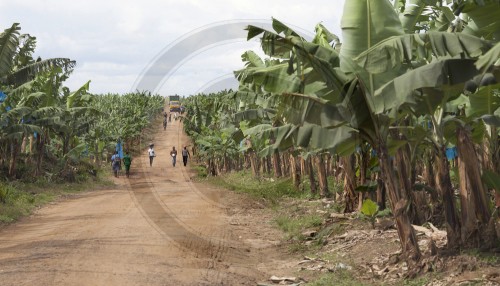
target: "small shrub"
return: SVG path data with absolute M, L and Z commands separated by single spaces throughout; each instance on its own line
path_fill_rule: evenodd
M 248 194 L 256 198 L 260 198 L 274 205 L 278 203 L 283 198 L 290 197 L 294 198 L 301 197 L 303 194 L 294 188 L 290 179 L 286 178 L 275 179 L 273 178 L 264 178 L 258 179 L 253 177 L 249 171 L 242 171 L 238 172 L 231 172 L 218 177 L 209 178 L 210 182 L 228 189 L 238 192 Z
M 376 216 L 379 217 L 387 217 L 392 215 L 392 210 L 391 212 L 390 208 L 387 208 L 383 210 L 379 210 Z
M 1 184 L 0 185 L 0 203 L 4 203 L 3 204 L 7 203 L 8 198 L 10 193 L 11 193 L 11 188 L 8 186 Z
M 196 165 L 192 168 L 196 171 L 197 175 L 197 177 L 204 178 L 206 178 L 208 175 L 207 168 L 204 166 L 200 165 Z
M 321 226 L 323 222 L 323 218 L 318 215 L 307 215 L 296 217 L 296 218 L 285 215 L 281 215 L 276 218 L 275 221 L 279 228 L 284 231 L 287 235 L 289 239 L 304 240 L 302 236 L 302 232 L 308 229 Z
M 375 228 L 375 222 L 378 212 L 378 205 L 370 199 L 365 199 L 360 210 L 362 214 L 367 220 L 369 220 L 373 228 Z

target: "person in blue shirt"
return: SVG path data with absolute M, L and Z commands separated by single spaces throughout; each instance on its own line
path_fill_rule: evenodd
M 121 167 L 121 159 L 118 153 L 118 151 L 116 151 L 114 155 L 111 157 L 112 167 L 113 172 L 115 177 L 118 177 L 119 175 L 119 171 Z

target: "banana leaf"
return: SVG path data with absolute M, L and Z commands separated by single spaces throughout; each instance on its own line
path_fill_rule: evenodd
M 407 64 L 413 61 L 424 61 L 429 60 L 433 57 L 440 58 L 447 58 L 459 56 L 467 58 L 475 58 L 486 53 L 492 47 L 492 43 L 483 39 L 470 35 L 459 33 L 437 32 L 429 32 L 424 34 L 410 34 L 392 37 L 384 40 L 365 51 L 355 58 L 354 61 L 371 73 L 376 74 L 385 72 L 400 66 L 405 63 Z
M 14 63 L 13 62 L 13 58 L 16 53 L 19 43 L 19 29 L 20 31 L 19 23 L 15 23 L 9 28 L 4 30 L 0 35 L 0 80 L 5 81 L 6 77 L 10 72 Z
M 484 72 L 485 71 L 487 71 L 490 67 L 494 66 L 499 67 L 500 65 L 500 43 L 498 43 L 486 53 L 480 57 L 479 58 L 476 63 L 476 67 Z
M 479 88 L 477 92 L 468 96 L 470 104 L 465 110 L 468 117 L 478 117 L 484 115 L 493 115 L 497 111 L 500 106 L 500 97 L 498 93 L 500 89 L 500 84 L 496 84 L 494 85 L 484 86 Z
M 403 35 L 404 33 L 399 18 L 390 1 L 372 0 L 350 0 L 345 2 L 343 14 L 341 21 L 343 40 L 342 48 L 340 54 L 343 58 L 352 59 L 356 57 L 373 46 L 382 41 L 393 36 Z M 345 72 L 353 72 L 351 65 L 345 65 L 344 61 L 341 61 L 341 70 Z
M 449 59 L 445 60 L 439 60 L 410 71 L 394 79 L 375 91 L 375 95 L 373 99 L 373 110 L 377 115 L 391 109 L 396 108 L 404 104 L 417 104 L 414 95 L 415 90 L 421 89 L 425 92 L 426 89 L 440 88 L 447 92 L 459 94 L 463 89 L 463 84 L 479 73 L 474 66 L 474 60 L 468 59 Z
M 462 3 L 456 6 L 456 10 L 460 10 L 464 15 L 467 21 L 467 24 L 463 31 L 463 33 L 474 35 L 478 37 L 483 37 L 486 39 L 491 39 L 496 41 L 500 41 L 500 1 L 496 0 L 484 0 L 480 1 L 459 1 Z

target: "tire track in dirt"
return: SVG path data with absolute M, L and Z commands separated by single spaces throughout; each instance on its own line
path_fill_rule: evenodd
M 131 183 L 132 192 L 138 205 L 146 219 L 161 233 L 173 241 L 188 255 L 193 255 L 199 259 L 207 259 L 206 270 L 204 280 L 211 285 L 223 285 L 228 278 L 227 273 L 220 273 L 231 267 L 232 276 L 247 277 L 259 274 L 251 264 L 258 262 L 249 255 L 250 250 L 239 242 L 227 232 L 227 221 L 218 221 L 226 208 L 216 200 L 216 195 L 207 194 L 201 191 L 191 182 L 187 169 L 182 165 L 182 161 L 178 160 L 176 167 L 169 166 L 169 156 L 167 156 L 171 146 L 175 145 L 180 152 L 183 146 L 188 145 L 188 139 L 181 131 L 182 125 L 178 120 L 167 126 L 167 131 L 158 131 L 154 142 L 157 155 L 152 169 L 149 165 L 148 157 L 140 162 L 140 171 Z M 160 156 L 168 160 L 158 162 Z M 156 164 L 161 168 L 154 169 Z M 182 218 L 189 213 L 190 217 Z M 194 212 L 186 209 L 197 210 Z

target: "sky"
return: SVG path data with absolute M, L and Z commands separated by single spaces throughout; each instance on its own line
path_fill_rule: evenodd
M 0 26 L 2 30 L 10 27 L 15 22 L 20 23 L 21 31 L 37 37 L 35 56 L 43 59 L 57 57 L 69 58 L 76 61 L 77 65 L 66 85 L 71 89 L 76 89 L 90 80 L 90 93 L 125 93 L 137 90 L 147 90 L 164 96 L 174 94 L 186 96 L 199 93 L 238 87 L 232 71 L 245 67 L 240 55 L 247 50 L 260 51 L 258 40 L 247 41 L 244 27 L 249 24 L 269 28 L 273 17 L 290 26 L 307 38 L 314 34 L 314 26 L 320 22 L 336 35 L 341 36 L 340 23 L 344 0 L 254 0 L 250 1 L 236 0 L 119 0 L 64 1 L 60 0 L 0 0 Z

